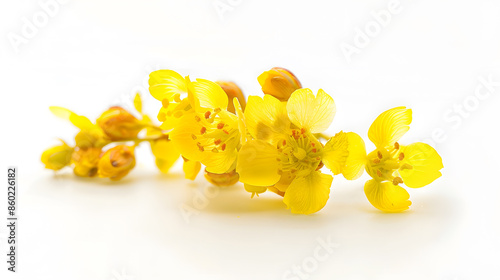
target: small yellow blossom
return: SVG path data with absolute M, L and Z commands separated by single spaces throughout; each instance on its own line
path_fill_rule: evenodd
M 227 111 L 228 97 L 221 87 L 215 83 L 207 80 L 197 79 L 197 81 L 191 83 L 192 89 L 192 106 L 194 109 L 191 113 L 185 114 L 181 117 L 175 128 L 170 134 L 171 138 L 177 149 L 181 152 L 182 156 L 191 161 L 198 161 L 205 165 L 208 172 L 220 174 L 234 170 L 236 165 L 237 151 L 245 139 L 244 126 L 242 119 L 243 114 L 237 98 L 233 99 L 236 115 Z
M 113 106 L 104 112 L 102 114 L 97 120 L 96 123 L 112 141 L 132 139 L 136 137 L 141 130 L 145 127 L 145 124 L 139 120 L 129 112 L 122 108 L 117 106 Z
M 73 153 L 72 158 L 72 162 L 74 165 L 74 174 L 80 177 L 93 177 L 97 175 L 98 171 L 98 163 L 102 152 L 101 148 L 89 147 L 91 148 L 79 148 Z
M 112 180 L 119 180 L 125 176 L 134 168 L 136 163 L 135 159 L 134 150 L 135 146 L 118 145 L 106 151 L 101 157 L 98 163 L 98 171 L 99 177 L 106 177 Z
M 375 144 L 376 149 L 367 155 L 363 140 L 356 133 L 348 133 L 349 143 L 349 155 L 343 173 L 344 177 L 351 180 L 359 178 L 365 169 L 373 179 L 366 182 L 364 190 L 367 197 L 371 204 L 378 209 L 387 212 L 400 212 L 408 209 L 411 204 L 408 192 L 399 185 L 403 184 L 411 188 L 418 188 L 428 185 L 441 176 L 441 172 L 439 170 L 443 168 L 442 160 L 438 153 L 429 145 L 422 143 L 414 143 L 407 146 L 400 145 L 397 141 L 409 130 L 409 126 L 412 120 L 412 111 L 403 107 L 397 107 L 386 111 L 377 117 L 371 126 L 368 133 L 369 139 Z
M 266 94 L 271 95 L 282 101 L 287 101 L 292 93 L 296 90 L 302 88 L 301 84 L 297 77 L 290 71 L 286 69 L 278 67 L 275 67 L 270 70 L 263 73 L 258 77 L 258 81 L 262 87 L 262 91 Z
M 253 138 L 244 144 L 239 152 L 238 161 L 236 169 L 240 176 L 240 181 L 244 183 L 246 189 L 254 194 L 261 193 L 264 189 L 259 187 L 266 187 L 270 190 L 284 196 L 284 202 L 293 213 L 310 214 L 318 211 L 323 208 L 329 198 L 330 188 L 333 179 L 332 175 L 322 174 L 320 170 L 324 163 L 335 174 L 341 173 L 348 155 L 347 147 L 348 145 L 346 133 L 340 132 L 323 146 L 313 134 L 322 132 L 327 129 L 332 121 L 336 111 L 335 103 L 331 97 L 321 89 L 316 96 L 308 89 L 299 89 L 292 94 L 287 102 L 283 102 L 270 95 L 266 95 L 262 98 L 254 96 L 249 97 L 247 107 L 244 114 L 248 131 Z
M 171 130 L 176 126 L 182 116 L 193 111 L 194 109 L 193 102 L 192 85 L 188 76 L 184 77 L 172 70 L 159 70 L 151 73 L 149 80 L 149 91 L 154 98 L 162 102 L 162 107 L 157 116 L 159 121 L 162 122 L 161 128 L 165 130 Z
M 74 149 L 66 144 L 65 142 L 61 140 L 62 145 L 55 146 L 50 148 L 43 152 L 41 159 L 42 163 L 45 164 L 45 168 L 55 170 L 59 170 L 67 166 L 71 163 L 72 154 Z

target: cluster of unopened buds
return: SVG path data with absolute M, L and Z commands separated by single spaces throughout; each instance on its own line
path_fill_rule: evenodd
M 113 180 L 122 179 L 135 165 L 134 150 L 139 143 L 148 142 L 156 159 L 156 164 L 162 172 L 167 172 L 181 156 L 183 163 L 183 170 L 187 179 L 195 180 L 203 165 L 206 179 L 215 186 L 228 186 L 241 182 L 252 198 L 266 191 L 276 193 L 293 213 L 310 214 L 321 210 L 329 199 L 333 176 L 342 174 L 348 181 L 358 179 L 365 171 L 373 178 L 365 183 L 364 191 L 369 202 L 375 207 L 386 212 L 400 212 L 408 209 L 411 204 L 408 192 L 401 185 L 411 188 L 419 188 L 429 184 L 441 176 L 442 159 L 432 147 L 423 143 L 404 145 L 398 142 L 407 131 L 412 120 L 412 111 L 404 107 L 392 108 L 379 115 L 369 128 L 368 137 L 376 148 L 367 154 L 363 139 L 356 133 L 340 131 L 332 137 L 325 135 L 336 113 L 336 106 L 331 96 L 321 89 L 315 95 L 309 88 L 303 88 L 297 77 L 284 68 L 273 68 L 257 77 L 265 96 L 249 96 L 247 101 L 240 88 L 232 82 L 214 82 L 203 79 L 192 80 L 171 70 L 160 70 L 151 73 L 149 81 L 151 95 L 163 104 L 157 116 L 162 125 L 156 126 L 148 115 L 143 114 L 140 96 L 135 96 L 134 105 L 140 118 L 120 107 L 112 107 L 101 115 L 94 124 L 87 118 L 60 107 L 51 107 L 51 111 L 58 116 L 67 119 L 81 130 L 75 137 L 75 146 L 70 146 L 65 143 L 47 150 L 42 154 L 42 161 L 48 169 L 58 170 L 71 165 L 75 174 L 84 177 L 107 177 Z

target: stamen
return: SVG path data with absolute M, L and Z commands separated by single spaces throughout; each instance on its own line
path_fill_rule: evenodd
M 168 108 L 170 102 L 168 102 L 170 101 L 166 98 L 162 100 L 162 105 L 164 108 Z
M 393 179 L 393 183 L 392 181 L 393 185 L 395 185 L 402 184 L 403 182 L 402 178 L 398 177 L 396 177 Z
M 282 145 L 285 146 L 286 146 L 286 142 L 287 144 L 286 140 L 283 140 Z
M 218 124 L 217 125 L 218 130 L 219 129 L 223 129 L 224 127 L 224 123 L 220 123 Z
M 195 118 L 196 121 L 199 122 L 201 121 L 201 118 L 200 117 L 196 115 Z
M 202 127 L 200 131 L 201 134 L 205 134 L 207 129 L 205 128 L 207 127 Z
M 229 135 L 229 132 L 227 130 L 223 130 L 224 133 Z
M 377 151 L 377 155 L 379 159 L 382 159 L 383 157 L 382 153 L 379 151 Z
M 311 142 L 311 146 L 314 147 L 315 147 L 315 143 L 313 142 Z
M 196 140 L 197 139 L 196 135 L 193 134 L 191 135 L 193 140 Z
M 398 142 L 396 142 L 394 143 L 394 147 L 397 151 L 400 147 L 400 146 Z
M 211 114 L 211 112 L 210 111 L 206 111 L 204 115 L 205 117 L 205 119 L 209 119 L 209 118 Z
M 403 160 L 405 156 L 404 153 L 400 153 L 399 156 L 399 160 L 402 161 Z
M 378 177 L 382 177 L 382 173 L 381 172 L 378 168 L 377 171 L 377 175 Z
M 301 128 L 301 134 L 303 134 L 307 131 L 306 130 L 305 128 Z
M 380 163 L 380 159 L 376 158 L 372 161 L 376 164 L 379 164 Z
M 226 148 L 226 143 L 223 143 L 221 147 L 221 148 L 223 152 Z
M 214 142 L 215 145 L 219 145 L 221 143 L 221 139 L 216 139 Z
M 198 142 L 197 145 L 199 149 L 199 150 L 203 152 L 204 151 L 204 147 L 202 146 L 200 142 Z
M 314 147 L 312 150 L 313 153 L 316 153 L 317 151 L 316 147 L 315 149 Z

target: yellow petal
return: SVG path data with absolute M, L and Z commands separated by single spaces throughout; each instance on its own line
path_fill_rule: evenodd
M 134 98 L 134 106 L 137 111 L 142 114 L 142 102 L 141 97 L 139 93 L 136 93 L 136 94 Z
M 326 143 L 323 152 L 322 160 L 326 167 L 330 169 L 334 175 L 341 174 L 345 166 L 349 154 L 348 147 L 348 138 L 347 133 L 339 132 Z
M 399 170 L 399 172 L 406 186 L 413 188 L 419 188 L 428 185 L 441 176 L 441 172 L 439 170 L 443 168 L 442 159 L 435 149 L 428 145 L 423 143 L 416 143 L 406 146 L 402 146 L 401 151 L 404 155 L 402 163 L 403 168 Z M 411 165 L 412 169 L 405 168 L 405 164 Z
M 183 170 L 185 174 L 185 178 L 187 179 L 194 180 L 199 172 L 201 168 L 201 163 L 196 161 L 185 160 L 183 164 Z
M 194 98 L 195 102 L 195 107 L 198 112 L 203 108 L 214 109 L 218 108 L 226 110 L 228 106 L 228 98 L 226 94 L 222 88 L 216 83 L 208 80 L 202 79 L 198 79 L 192 83 L 194 92 L 193 93 Z
M 325 131 L 330 125 L 336 113 L 336 107 L 332 98 L 321 89 L 318 92 L 316 98 L 310 89 L 304 88 L 306 89 L 299 89 L 293 92 L 287 104 L 288 115 L 292 123 L 301 128 L 307 129 L 312 133 L 319 133 Z
M 406 107 L 398 107 L 391 109 L 384 112 L 377 117 L 370 127 L 368 133 L 369 138 L 378 148 L 382 148 L 388 146 L 392 146 L 409 130 L 409 126 L 412 121 L 412 113 L 411 109 L 406 109 Z
M 170 70 L 159 70 L 151 73 L 149 80 L 149 90 L 152 96 L 156 99 L 162 101 L 165 99 L 172 101 L 175 94 L 179 94 L 181 95 L 187 93 L 187 89 L 186 80 L 179 74 L 174 71 Z
M 283 133 L 290 128 L 290 121 L 287 114 L 286 107 L 286 102 L 282 102 L 270 95 L 265 94 L 263 99 L 257 96 L 249 96 L 247 106 L 245 110 L 245 119 L 248 131 L 253 138 L 267 141 L 271 139 L 274 135 Z
M 330 189 L 333 178 L 331 175 L 323 174 L 318 171 L 310 173 L 308 176 L 295 179 L 286 190 L 284 198 L 284 202 L 291 211 L 292 213 L 303 214 L 309 214 L 314 213 L 322 209 L 326 204 L 329 198 Z
M 206 158 L 201 161 L 206 166 L 206 170 L 209 172 L 219 174 L 225 173 L 231 170 L 235 169 L 236 160 L 238 155 L 236 148 L 228 148 L 224 151 L 214 152 L 209 152 Z
M 74 125 L 80 129 L 84 130 L 88 130 L 95 129 L 96 126 L 90 121 L 87 117 L 78 115 L 71 111 L 65 108 L 56 106 L 52 106 L 48 108 L 50 109 L 52 113 L 58 117 L 68 120 Z
M 278 164 L 277 160 L 278 152 L 276 148 L 269 143 L 259 140 L 252 140 L 243 145 L 239 153 L 236 171 L 240 174 L 240 181 L 247 184 L 258 186 L 270 186 L 275 184 L 280 179 L 280 175 L 278 173 Z
M 235 109 L 236 114 L 238 118 L 238 128 L 240 132 L 240 145 L 243 145 L 247 140 L 247 133 L 246 122 L 245 117 L 238 99 L 236 97 L 234 98 L 233 99 L 233 106 Z
M 387 212 L 400 212 L 408 209 L 412 202 L 408 200 L 410 196 L 406 190 L 400 186 L 394 185 L 390 182 L 379 182 L 373 179 L 366 182 L 364 189 L 366 197 L 373 206 L 380 210 Z
M 202 125 L 195 120 L 196 113 L 191 113 L 185 115 L 180 118 L 179 122 L 173 131 L 169 135 L 177 150 L 186 158 L 193 161 L 202 161 L 206 156 L 206 154 L 198 148 L 198 143 L 204 139 L 194 138 L 193 135 L 199 135 Z
M 180 155 L 179 151 L 175 147 L 172 141 L 161 139 L 163 140 L 151 141 L 151 148 L 152 152 L 156 159 L 156 164 L 160 171 L 167 174 L 170 169 L 178 159 Z
M 341 171 L 344 177 L 349 180 L 354 180 L 359 178 L 363 173 L 365 169 L 366 159 L 366 151 L 364 142 L 362 138 L 357 134 L 352 132 L 347 132 L 348 144 L 348 150 L 349 152 L 344 169 Z

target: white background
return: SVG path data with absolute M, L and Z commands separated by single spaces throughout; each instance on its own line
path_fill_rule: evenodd
M 10 164 L 19 168 L 19 192 L 18 273 L 7 272 L 5 261 L 0 267 L 1 279 L 116 279 L 301 279 L 288 273 L 295 266 L 306 266 L 308 279 L 500 279 L 498 268 L 500 257 L 498 132 L 500 89 L 498 82 L 487 93 L 480 79 L 500 80 L 500 2 L 495 0 L 457 1 L 401 0 L 398 9 L 380 30 L 374 24 L 374 14 L 387 9 L 390 0 L 322 1 L 271 1 L 204 0 L 164 1 L 74 0 L 52 7 L 49 17 L 38 1 L 2 1 L 0 9 L 1 162 L 3 173 Z M 154 119 L 160 104 L 147 93 L 147 75 L 154 69 L 172 69 L 186 75 L 216 80 L 232 80 L 241 86 L 246 95 L 261 95 L 256 77 L 274 65 L 291 69 L 306 87 L 316 90 L 322 88 L 334 98 L 339 110 L 329 132 L 356 131 L 366 140 L 367 129 L 376 116 L 387 109 L 402 105 L 412 108 L 414 119 L 411 129 L 400 142 L 404 144 L 420 141 L 432 142 L 444 159 L 443 177 L 427 187 L 409 190 L 413 204 L 410 211 L 399 214 L 384 214 L 373 208 L 364 197 L 363 188 L 367 175 L 351 183 L 339 176 L 334 179 L 330 200 L 323 210 L 311 216 L 292 215 L 277 196 L 267 193 L 251 200 L 240 184 L 224 189 L 200 202 L 200 193 L 210 188 L 201 175 L 195 182 L 185 181 L 178 165 L 169 175 L 158 174 L 147 146 L 138 151 L 138 167 L 119 184 L 103 179 L 83 179 L 74 177 L 69 169 L 55 176 L 40 163 L 40 154 L 60 137 L 70 142 L 76 131 L 71 125 L 51 115 L 47 107 L 53 105 L 63 106 L 94 119 L 112 104 L 128 105 L 135 90 L 143 92 L 145 109 Z M 340 47 L 346 44 L 356 47 L 357 30 L 372 28 L 371 38 L 348 59 Z M 322 250 L 322 261 L 313 260 L 320 240 L 331 241 L 337 246 L 329 252 Z M 2 223 L 0 234 L 2 261 L 6 258 L 7 228 Z M 38 27 L 23 36 L 23 28 L 34 18 Z M 187 218 L 180 209 L 183 205 L 193 207 L 197 212 Z M 6 217 L 5 187 L 0 202 L 2 217 Z M 453 111 L 465 104 L 463 115 Z M 219 12 L 213 4 L 231 9 Z M 14 37 L 24 39 L 16 44 L 11 42 Z

